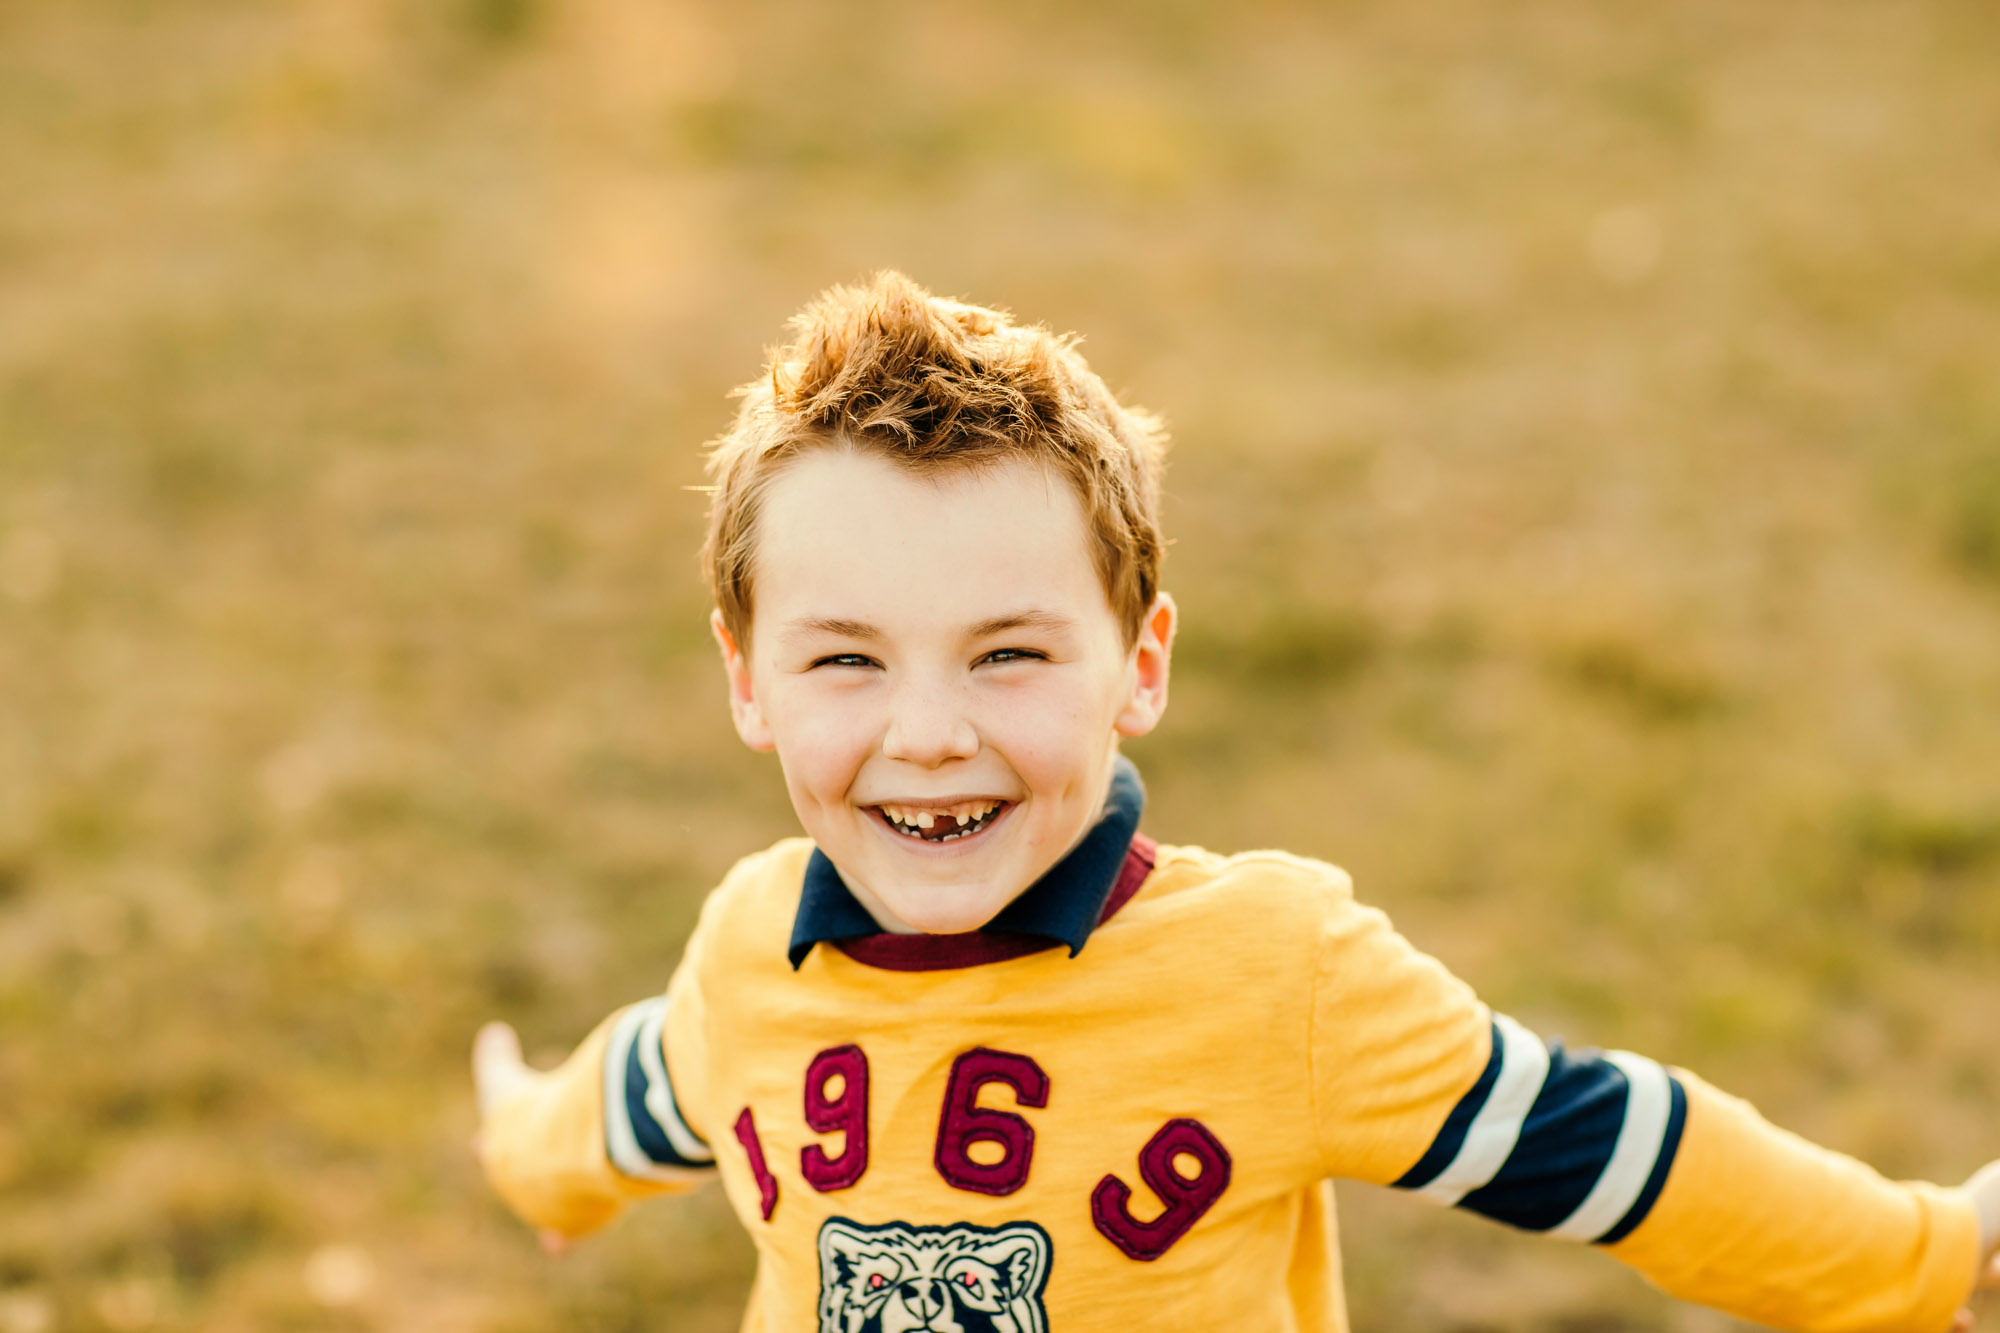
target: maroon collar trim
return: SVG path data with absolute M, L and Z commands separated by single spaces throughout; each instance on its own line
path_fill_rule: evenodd
M 1042 935 L 1005 931 L 973 931 L 947 935 L 907 935 L 884 933 L 831 941 L 843 954 L 869 967 L 902 972 L 954 970 L 1022 957 L 1062 945 L 1060 941 Z M 1101 927 L 1135 896 L 1156 864 L 1157 843 L 1142 834 L 1135 835 L 1097 923 Z

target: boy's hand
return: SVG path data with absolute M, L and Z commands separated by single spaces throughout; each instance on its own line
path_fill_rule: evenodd
M 482 1126 L 482 1133 L 475 1134 L 472 1145 L 475 1155 L 483 1159 L 483 1126 L 497 1107 L 534 1081 L 538 1074 L 524 1060 L 518 1035 L 510 1025 L 496 1021 L 485 1024 L 476 1035 L 471 1054 L 478 1112 Z M 560 1232 L 545 1229 L 538 1232 L 538 1239 L 545 1252 L 553 1256 L 568 1249 L 569 1241 Z
M 1963 1186 L 1977 1209 L 1981 1225 L 1981 1263 L 1977 1288 L 1984 1290 L 2000 1289 L 2000 1161 L 1994 1161 L 1974 1174 Z M 1970 1308 L 1959 1311 L 1954 1324 L 1954 1333 L 1966 1333 L 1974 1327 L 1974 1317 Z

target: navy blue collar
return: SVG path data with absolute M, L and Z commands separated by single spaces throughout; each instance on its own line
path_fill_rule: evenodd
M 1097 925 L 1127 860 L 1144 806 L 1145 790 L 1134 766 L 1122 756 L 1116 759 L 1104 809 L 1097 823 L 1067 855 L 999 913 L 982 931 L 1041 937 L 1067 946 L 1075 957 Z M 852 894 L 829 859 L 815 847 L 805 871 L 802 894 L 787 955 L 795 971 L 816 944 L 882 935 L 881 927 Z

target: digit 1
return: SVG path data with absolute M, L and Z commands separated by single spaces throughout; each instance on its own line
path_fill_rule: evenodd
M 817 1144 L 801 1150 L 801 1171 L 808 1183 L 822 1193 L 848 1188 L 860 1180 L 868 1166 L 869 1067 L 864 1051 L 856 1044 L 825 1050 L 814 1057 L 807 1072 L 804 1093 L 805 1118 L 810 1129 L 819 1134 L 842 1133 L 845 1141 L 838 1157 L 831 1157 Z M 844 1083 L 839 1097 L 828 1099 L 826 1085 L 836 1076 Z
M 762 1219 L 770 1220 L 778 1201 L 779 1193 L 778 1183 L 768 1168 L 756 1127 L 752 1109 L 745 1106 L 734 1125 L 735 1136 L 744 1149 L 755 1181 L 759 1190 Z
M 1131 1259 L 1149 1262 L 1158 1259 L 1174 1245 L 1227 1189 L 1231 1175 L 1231 1155 L 1207 1128 L 1191 1118 L 1168 1121 L 1144 1146 L 1139 1153 L 1139 1172 L 1145 1184 L 1162 1200 L 1165 1209 L 1151 1222 L 1140 1222 L 1130 1211 L 1131 1188 L 1114 1175 L 1106 1175 L 1095 1188 L 1091 1201 L 1093 1221 L 1100 1232 Z M 1194 1158 L 1200 1167 L 1193 1177 L 1182 1176 L 1173 1159 L 1182 1154 Z
M 976 1105 L 981 1086 L 1000 1082 L 1012 1089 L 1019 1106 L 1045 1108 L 1051 1081 L 1030 1057 L 980 1047 L 960 1055 L 953 1063 L 944 1100 L 934 1155 L 936 1170 L 948 1184 L 963 1190 L 1004 1197 L 1020 1189 L 1028 1179 L 1033 1154 L 1034 1130 L 1022 1116 Z M 1000 1160 L 991 1164 L 976 1162 L 968 1152 L 973 1142 L 996 1142 L 1003 1149 Z

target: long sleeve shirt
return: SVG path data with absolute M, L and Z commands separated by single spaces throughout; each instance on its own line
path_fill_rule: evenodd
M 1229 857 L 1132 838 L 1084 949 L 1022 935 L 850 941 L 798 950 L 794 925 L 816 869 L 812 844 L 792 839 L 742 861 L 710 899 L 667 994 L 613 1014 L 567 1062 L 497 1109 L 486 1132 L 488 1169 L 499 1191 L 525 1220 L 575 1235 L 604 1224 L 630 1200 L 719 1178 L 759 1253 L 745 1333 L 930 1328 L 1125 1333 L 1134 1328 L 1345 1330 L 1332 1177 L 1378 1182 L 1519 1227 L 1602 1248 L 1674 1294 L 1784 1329 L 1939 1333 L 1971 1289 L 1979 1244 L 1977 1215 L 1960 1192 L 1900 1183 L 1780 1130 L 1691 1074 L 1632 1054 L 1564 1050 L 1498 1014 L 1353 895 L 1347 875 L 1326 864 L 1268 851 Z

